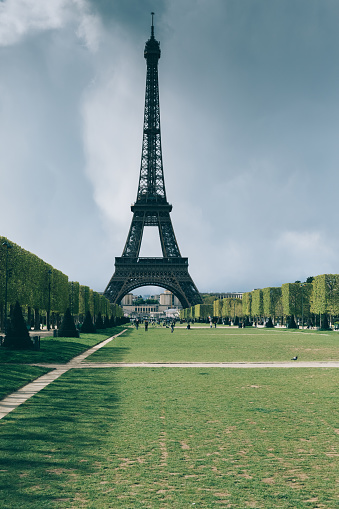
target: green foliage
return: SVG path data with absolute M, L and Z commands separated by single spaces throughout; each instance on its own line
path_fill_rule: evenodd
M 253 316 L 252 315 L 252 292 L 246 292 L 243 294 L 242 301 L 242 307 L 243 315 L 249 317 Z
M 222 305 L 223 307 L 222 299 L 218 299 L 213 302 L 213 316 L 221 318 L 222 316 Z
M 200 294 L 203 301 L 203 304 L 210 305 L 214 306 L 213 305 L 213 303 L 216 299 L 215 295 L 211 294 L 210 294 L 204 293 L 206 294 Z
M 282 292 L 280 287 L 267 287 L 262 290 L 263 298 L 263 316 L 269 317 L 280 316 L 282 313 Z
M 81 332 L 84 333 L 95 333 L 96 331 L 96 329 L 93 323 L 93 321 L 89 309 L 86 314 L 85 319 L 81 327 Z
M 79 314 L 86 315 L 89 310 L 90 312 L 90 288 L 87 286 L 80 285 L 79 300 Z
M 257 317 L 261 317 L 264 315 L 263 304 L 263 291 L 260 289 L 256 289 L 251 292 L 252 294 L 252 316 Z
M 69 307 L 72 315 L 79 315 L 80 290 L 80 284 L 77 282 L 72 281 L 68 283 L 69 293 Z
M 33 349 L 33 344 L 30 338 L 26 324 L 23 317 L 21 308 L 18 301 L 17 301 L 14 307 L 12 317 L 9 323 L 8 330 L 4 342 L 4 346 L 8 348 L 19 350 Z
M 313 281 L 313 292 L 312 305 L 311 309 L 313 313 L 320 314 L 328 314 L 338 316 L 339 314 L 339 274 L 324 274 L 315 277 Z
M 205 319 L 213 316 L 213 305 L 209 304 L 198 304 L 194 306 L 194 315 L 196 319 Z
M 70 312 L 71 311 L 68 307 L 64 315 L 63 320 L 60 327 L 58 331 L 58 336 L 61 337 L 72 337 L 77 338 L 79 337 L 79 333 L 76 328 L 75 325 L 73 317 Z
M 242 310 L 242 299 L 230 298 L 226 298 L 222 299 L 222 301 L 223 305 L 222 306 L 222 316 L 223 318 L 227 317 L 232 318 L 242 316 L 243 311 Z
M 310 310 L 313 288 L 312 284 L 308 283 L 286 283 L 282 285 L 282 296 L 283 312 L 285 316 L 289 316 L 302 317 L 302 313 L 305 318 L 310 315 Z
M 68 306 L 68 277 L 42 260 L 35 255 L 27 251 L 4 237 L 0 237 L 0 287 L 5 288 L 5 275 L 6 247 L 2 245 L 5 241 L 9 242 L 11 246 L 8 253 L 8 305 L 14 305 L 17 300 L 24 306 L 44 310 L 48 310 L 49 296 L 49 289 L 50 287 L 51 312 L 60 313 Z M 0 297 L 1 305 L 4 301 L 4 292 L 1 292 Z
M 104 324 L 102 318 L 101 312 L 99 310 L 99 312 L 96 319 L 95 325 L 96 329 L 102 329 L 104 328 Z

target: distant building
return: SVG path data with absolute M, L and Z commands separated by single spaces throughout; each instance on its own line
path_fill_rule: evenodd
M 221 298 L 235 298 L 242 299 L 243 295 L 244 292 L 228 292 L 230 293 L 226 293 L 222 294 Z
M 172 317 L 179 316 L 179 311 L 182 307 L 177 297 L 169 291 L 165 290 L 161 295 L 147 296 L 146 300 L 131 293 L 126 295 L 122 300 L 121 303 L 125 316 L 132 318 L 144 318 L 142 317 L 159 318 Z M 145 302 L 150 301 L 152 302 Z

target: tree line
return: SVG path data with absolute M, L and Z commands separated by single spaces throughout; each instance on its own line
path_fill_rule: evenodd
M 88 310 L 95 321 L 99 313 L 103 316 L 119 319 L 124 315 L 120 306 L 110 303 L 108 299 L 99 293 L 94 291 L 87 286 L 81 285 L 77 282 L 69 281 L 67 276 L 35 255 L 5 238 L 0 236 L 0 326 L 3 331 L 5 318 L 18 300 L 28 323 L 38 330 L 41 324 L 51 325 L 53 327 L 59 325 L 67 307 L 78 322 L 82 322 Z
M 269 287 L 244 293 L 242 299 L 231 298 L 215 299 L 212 304 L 203 304 L 181 310 L 180 318 L 188 320 L 207 320 L 212 319 L 223 320 L 226 324 L 230 321 L 237 323 L 241 318 L 243 322 L 267 323 L 270 318 L 273 324 L 288 325 L 293 323 L 312 327 L 317 326 L 323 328 L 339 323 L 339 274 L 324 274 L 309 278 L 306 282 L 285 283 L 280 287 Z

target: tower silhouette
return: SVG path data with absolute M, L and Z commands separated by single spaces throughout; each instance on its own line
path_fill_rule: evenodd
M 154 25 L 152 12 L 151 38 L 146 42 L 144 53 L 147 65 L 144 119 L 141 163 L 138 190 L 136 202 L 131 206 L 133 217 L 122 256 L 115 258 L 115 271 L 103 294 L 113 303 L 119 303 L 124 296 L 135 288 L 148 285 L 159 286 L 171 291 L 179 300 L 184 308 L 203 302 L 201 297 L 188 271 L 188 259 L 181 256 L 177 241 L 174 232 L 170 216 L 172 205 L 167 201 L 164 180 L 161 141 L 159 95 L 158 78 L 158 61 L 161 54 L 159 42 L 154 38 Z M 162 252 L 162 257 L 151 258 L 139 257 L 143 234 L 145 225 L 158 227 Z

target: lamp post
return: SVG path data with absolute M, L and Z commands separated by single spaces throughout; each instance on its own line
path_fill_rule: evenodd
M 12 249 L 12 246 L 7 240 L 2 243 L 3 246 L 6 246 L 6 252 L 5 273 L 5 304 L 4 325 L 4 329 L 6 335 L 7 333 L 7 310 L 8 290 L 8 275 L 9 277 L 8 268 L 8 252 L 11 247 Z
M 48 301 L 47 320 L 47 330 L 50 330 L 50 319 L 51 301 L 51 278 L 52 272 L 49 268 L 48 273 L 49 280 L 48 285 Z
M 71 314 L 73 317 L 73 280 L 71 283 Z

